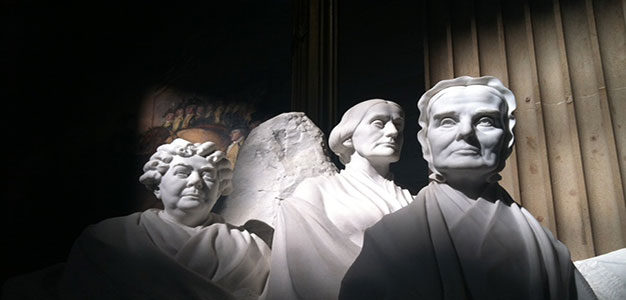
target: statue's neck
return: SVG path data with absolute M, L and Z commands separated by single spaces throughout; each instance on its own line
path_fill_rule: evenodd
M 487 188 L 490 184 L 485 176 L 472 176 L 468 174 L 456 174 L 451 176 L 446 176 L 446 182 L 449 186 L 462 193 L 469 198 L 475 200 L 482 196 Z
M 209 218 L 210 214 L 209 210 L 205 211 L 193 212 L 184 212 L 177 210 L 172 211 L 170 210 L 164 210 L 163 213 L 164 217 L 178 224 L 190 227 L 195 227 L 203 224 L 207 222 Z
M 373 163 L 366 159 L 358 155 L 352 155 L 350 162 L 346 165 L 346 169 L 357 170 L 360 172 L 364 173 L 377 183 L 382 185 L 390 178 L 389 163 L 381 163 L 377 164 L 376 162 Z

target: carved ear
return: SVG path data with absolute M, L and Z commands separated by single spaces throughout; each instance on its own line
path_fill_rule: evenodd
M 351 138 L 349 138 L 345 140 L 342 143 L 342 145 L 346 147 L 351 148 L 353 147 L 353 143 Z
M 157 187 L 153 192 L 157 199 L 161 200 L 160 191 Z

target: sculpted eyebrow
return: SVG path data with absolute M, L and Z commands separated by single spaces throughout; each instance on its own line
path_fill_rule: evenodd
M 369 118 L 369 121 L 385 119 L 388 119 L 388 116 L 383 114 L 376 114 L 378 115 L 374 115 Z
M 215 169 L 213 166 L 209 165 L 203 167 L 198 171 L 202 172 L 205 172 L 212 173 L 216 170 Z
M 499 115 L 498 116 L 502 113 L 501 112 L 500 110 L 484 109 L 480 109 L 475 112 L 477 114 Z
M 446 111 L 444 112 L 438 113 L 433 115 L 433 119 L 437 120 L 442 118 L 447 117 L 455 116 L 456 114 L 456 112 L 452 111 Z
M 192 169 L 194 168 L 190 166 L 183 163 L 180 163 L 173 165 L 172 168 L 178 167 L 182 167 L 188 169 Z M 205 171 L 209 170 L 209 171 L 214 169 L 212 165 L 208 164 L 209 165 L 204 166 L 199 169 L 199 171 Z
M 191 168 L 191 167 L 183 163 L 179 163 L 174 165 L 173 164 L 172 168 L 179 167 L 183 167 L 188 169 Z

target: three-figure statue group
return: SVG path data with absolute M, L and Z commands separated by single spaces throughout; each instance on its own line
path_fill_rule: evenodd
M 418 100 L 420 130 L 417 137 L 430 172 L 430 183 L 415 196 L 395 184 L 389 166 L 399 160 L 404 138 L 403 131 L 406 122 L 402 108 L 392 101 L 376 99 L 361 102 L 346 111 L 338 125 L 330 133 L 328 145 L 346 167 L 335 176 L 320 176 L 304 180 L 289 198 L 281 201 L 272 237 L 255 230 L 262 226 L 232 226 L 211 211 L 220 195 L 227 195 L 232 189 L 231 180 L 233 173 L 229 162 L 213 143 L 193 143 L 180 139 L 159 147 L 146 164 L 140 180 L 162 201 L 164 209 L 155 209 L 103 221 L 87 228 L 75 242 L 59 285 L 60 297 L 70 299 L 443 299 L 596 299 L 592 290 L 573 264 L 568 250 L 524 208 L 519 206 L 497 182 L 513 147 L 516 104 L 514 94 L 496 78 L 487 76 L 476 78 L 465 76 L 439 82 Z

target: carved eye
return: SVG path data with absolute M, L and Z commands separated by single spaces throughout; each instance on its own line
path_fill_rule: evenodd
M 448 117 L 441 119 L 440 124 L 441 127 L 451 127 L 455 125 L 456 125 L 457 122 L 452 118 Z
M 491 117 L 483 116 L 485 117 L 481 117 L 476 124 L 478 126 L 493 127 L 495 123 L 494 119 Z
M 371 124 L 378 128 L 384 128 L 384 122 L 381 120 L 374 120 Z
M 190 176 L 191 175 L 191 171 L 187 168 L 183 166 L 175 166 L 173 170 L 173 175 L 179 178 L 186 178 Z
M 209 172 L 203 172 L 202 175 L 202 177 L 204 181 L 208 181 L 213 182 L 214 180 L 212 174 Z
M 176 176 L 180 178 L 185 178 L 189 177 L 190 174 L 188 172 L 184 171 L 177 171 L 173 174 Z
M 402 131 L 403 131 L 404 127 L 404 120 L 395 120 L 393 123 L 397 130 Z

